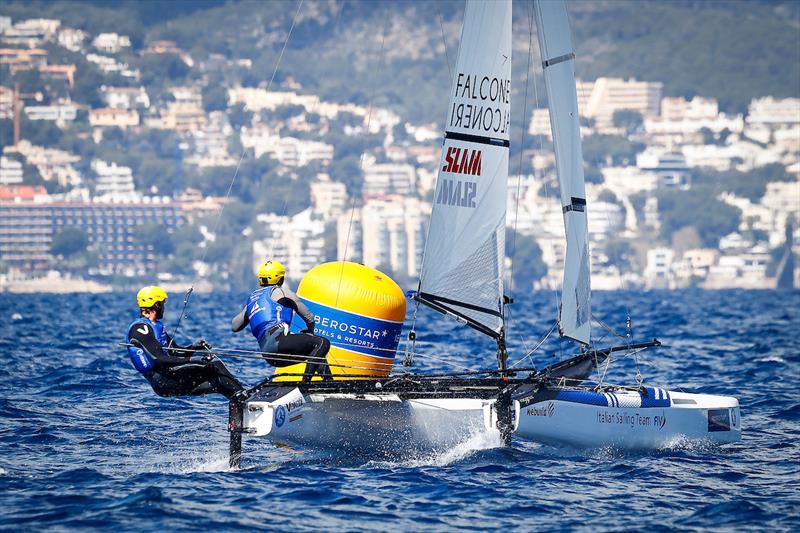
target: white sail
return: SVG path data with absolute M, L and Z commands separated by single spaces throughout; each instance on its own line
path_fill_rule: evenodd
M 574 70 L 574 55 L 566 7 L 563 0 L 536 1 L 535 8 L 538 25 L 538 35 L 550 112 L 550 116 L 567 241 L 562 298 L 559 316 L 560 334 L 586 344 L 590 341 L 590 285 L 585 188 Z
M 420 283 L 419 300 L 466 319 L 474 327 L 496 337 L 502 329 L 503 268 L 505 239 L 506 186 L 508 177 L 511 77 L 511 0 L 485 2 L 469 0 L 466 5 L 464 22 L 447 115 L 444 141 Z

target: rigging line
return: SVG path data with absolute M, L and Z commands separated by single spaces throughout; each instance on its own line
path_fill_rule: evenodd
M 225 200 L 220 206 L 214 226 L 214 235 L 216 236 L 220 221 L 226 204 L 230 197 L 231 191 L 240 171 L 241 165 L 247 149 L 242 146 L 242 151 L 226 193 Z M 298 7 L 295 13 L 289 30 L 267 86 L 266 91 L 269 92 L 294 28 L 304 0 L 299 0 Z M 186 314 L 187 310 L 197 277 L 196 275 L 186 294 L 183 307 L 172 336 L 176 337 L 179 331 L 181 323 Z M 203 264 L 209 248 L 207 245 L 204 249 L 200 262 Z
M 603 328 L 613 335 L 619 338 L 624 340 L 628 340 L 627 337 L 616 332 L 612 327 L 596 316 L 592 313 L 592 318 Z
M 535 364 L 531 356 L 535 352 L 543 345 L 555 329 L 558 323 L 554 323 L 547 332 L 533 348 L 529 351 L 521 358 L 514 363 L 509 368 L 513 369 L 523 361 L 527 359 L 531 359 L 531 364 Z
M 325 357 L 317 356 L 307 356 L 301 361 L 289 354 L 272 352 L 259 352 L 264 355 L 269 355 L 271 360 L 295 364 L 316 363 L 325 362 L 330 366 L 346 368 L 350 368 L 366 370 L 375 370 L 380 371 L 389 369 L 378 369 L 366 366 L 350 365 L 341 364 L 337 362 L 329 362 Z M 201 353 L 220 357 L 228 357 L 246 359 L 265 360 L 261 355 L 248 355 L 231 353 L 220 351 L 210 350 Z M 172 349 L 178 352 L 187 352 L 194 355 L 195 350 L 179 349 Z M 346 362 L 353 360 L 342 360 Z M 358 363 L 364 361 L 354 361 Z M 187 363 L 192 362 L 187 360 Z
M 523 104 L 523 120 L 519 150 L 519 158 L 517 178 L 517 187 L 514 216 L 514 232 L 512 242 L 510 282 L 510 287 L 509 291 L 513 297 L 514 285 L 514 275 L 517 233 L 518 223 L 519 218 L 518 213 L 519 209 L 523 159 L 525 144 L 525 120 L 527 114 L 528 91 L 530 80 L 530 72 L 531 68 L 533 24 L 531 17 L 530 8 L 527 11 L 528 28 L 529 32 L 526 75 L 526 79 Z M 522 339 L 523 347 L 527 352 L 528 346 L 529 337 L 523 335 Z M 511 318 L 513 314 L 509 313 L 508 325 L 510 326 L 512 322 Z M 523 358 L 529 357 L 530 353 Z M 512 329 L 507 326 L 507 330 Z
M 353 194 L 347 232 L 336 294 L 336 298 L 334 306 L 338 306 L 338 302 L 340 294 L 343 277 L 343 273 L 349 247 L 351 233 L 354 217 L 356 201 L 355 195 Z M 383 65 L 385 61 L 385 45 L 387 29 L 390 17 L 388 15 L 388 6 L 387 4 L 382 34 L 378 66 Z M 372 90 L 369 101 L 366 123 L 365 134 L 369 134 L 373 109 L 373 104 L 378 88 L 376 85 Z M 361 154 L 359 161 L 359 169 L 361 172 L 363 181 L 363 171 L 366 152 Z M 362 227 L 362 241 L 363 239 L 363 209 L 362 211 L 361 223 Z
M 225 350 L 232 353 L 255 354 L 267 353 L 260 350 L 252 350 L 237 348 L 226 348 Z M 397 350 L 389 348 L 384 348 L 374 347 L 370 350 L 388 352 L 393 354 L 392 358 L 388 356 L 378 356 L 388 359 L 393 359 L 397 354 Z M 345 343 L 337 341 L 336 343 L 332 343 L 332 346 L 347 349 L 350 347 L 362 347 L 362 345 L 355 343 Z M 449 362 L 449 359 L 438 358 L 435 356 L 425 352 L 413 352 L 413 355 L 425 356 L 431 359 L 445 362 Z M 445 354 L 449 358 L 462 356 L 465 354 L 450 353 L 452 354 Z M 118 345 L 127 347 L 129 346 L 134 347 L 135 345 L 128 343 L 121 343 Z M 185 350 L 185 348 L 171 348 L 177 350 Z M 346 360 L 341 357 L 337 356 L 337 359 L 342 360 Z M 353 362 L 358 360 L 352 359 Z
M 443 24 L 443 20 L 441 12 L 441 4 L 437 2 L 437 12 L 440 25 L 441 32 L 447 66 L 448 70 L 448 74 L 450 82 L 453 80 L 452 69 L 450 64 L 448 51 Z

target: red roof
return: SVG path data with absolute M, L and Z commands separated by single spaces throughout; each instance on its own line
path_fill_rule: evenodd
M 0 186 L 0 200 L 12 200 L 16 199 L 31 200 L 36 196 L 47 195 L 46 189 L 40 185 L 36 186 L 24 185 L 13 185 L 9 186 Z

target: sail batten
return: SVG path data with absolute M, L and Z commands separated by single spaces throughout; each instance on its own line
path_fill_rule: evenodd
M 495 337 L 504 329 L 502 309 L 506 198 L 509 147 L 511 76 L 511 0 L 484 2 L 467 0 L 459 51 L 451 87 L 443 145 L 420 281 L 420 301 L 467 322 L 480 331 Z
M 535 2 L 538 31 L 538 36 L 548 100 L 567 245 L 566 250 L 562 296 L 558 321 L 561 334 L 584 344 L 590 344 L 590 280 L 586 202 L 574 66 L 575 53 L 572 45 L 566 6 L 563 0 L 549 0 Z

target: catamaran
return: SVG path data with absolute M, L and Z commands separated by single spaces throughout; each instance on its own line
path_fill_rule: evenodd
M 249 391 L 246 399 L 229 404 L 230 465 L 240 465 L 243 436 L 262 437 L 296 446 L 407 453 L 447 449 L 477 434 L 494 434 L 509 444 L 514 438 L 558 445 L 655 449 L 680 439 L 725 443 L 741 439 L 739 402 L 733 397 L 677 392 L 644 385 L 583 384 L 592 372 L 617 352 L 630 353 L 661 345 L 658 340 L 600 348 L 591 347 L 590 277 L 585 189 L 574 68 L 575 59 L 565 2 L 558 0 L 539 1 L 534 3 L 565 226 L 566 250 L 563 284 L 557 322 L 560 335 L 577 343 L 579 354 L 543 369 L 510 369 L 507 362 L 505 310 L 511 299 L 504 295 L 504 259 L 510 134 L 512 0 L 467 0 L 456 69 L 453 75 L 440 165 L 419 285 L 412 296 L 416 305 L 425 305 L 493 339 L 497 364 L 489 370 L 435 374 L 401 372 L 358 375 L 341 372 L 334 381 L 281 381 L 271 377 Z M 341 322 L 329 320 L 319 333 L 328 334 L 326 327 Z M 407 341 L 413 345 L 415 334 L 413 328 Z M 337 345 L 348 350 L 347 339 Z

